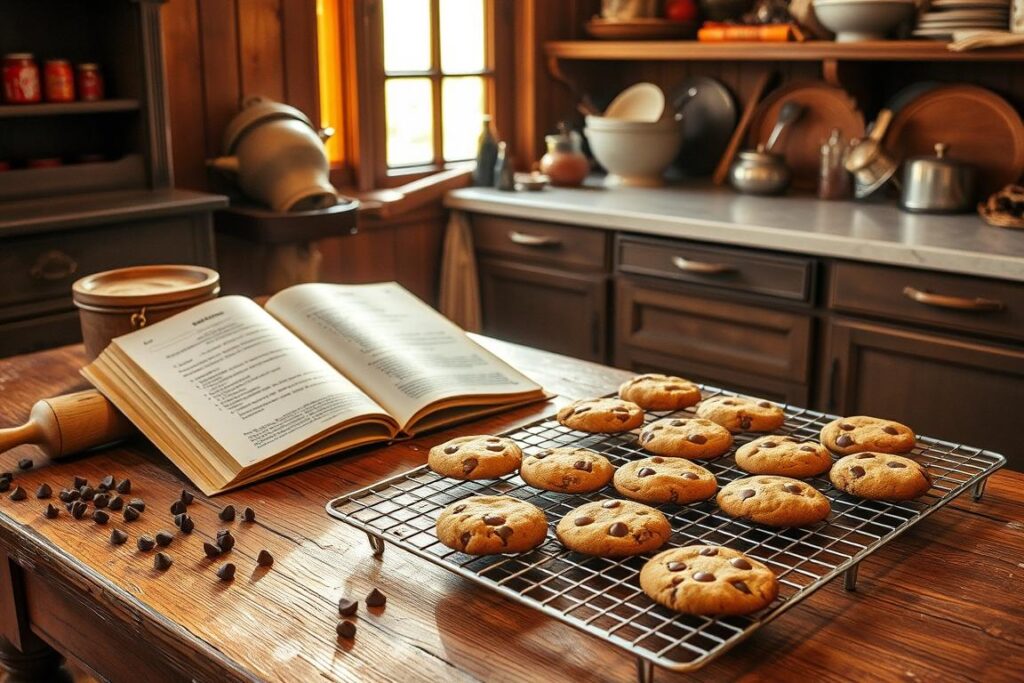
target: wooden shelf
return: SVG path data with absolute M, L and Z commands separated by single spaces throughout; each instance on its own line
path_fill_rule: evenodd
M 133 99 L 109 99 L 97 101 L 61 103 L 45 103 L 22 105 L 0 105 L 0 119 L 8 118 L 39 117 L 90 114 L 133 111 L 140 109 L 140 101 Z
M 724 43 L 703 43 L 694 41 L 616 41 L 587 40 L 583 41 L 551 41 L 544 45 L 549 58 L 573 60 L 724 61 L 761 61 L 766 60 L 789 61 L 910 61 L 983 62 L 1011 62 L 1024 61 L 1024 48 L 987 49 L 964 52 L 953 52 L 948 50 L 945 43 L 930 41 L 872 41 L 853 43 L 838 43 L 831 41 L 819 41 L 780 43 L 730 42 Z

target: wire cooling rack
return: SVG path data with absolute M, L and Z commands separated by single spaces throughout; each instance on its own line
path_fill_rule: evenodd
M 661 506 L 674 531 L 665 548 L 699 543 L 729 546 L 773 568 L 780 583 L 779 598 L 755 615 L 717 618 L 681 615 L 651 601 L 639 587 L 639 572 L 650 555 L 613 559 L 591 557 L 566 549 L 556 539 L 553 530 L 562 516 L 583 503 L 620 496 L 611 486 L 591 494 L 566 494 L 539 490 L 526 485 L 517 474 L 487 481 L 463 481 L 437 476 L 425 465 L 328 502 L 328 514 L 366 532 L 376 555 L 382 554 L 387 542 L 635 654 L 639 681 L 652 681 L 655 665 L 677 671 L 694 671 L 718 657 L 842 573 L 847 590 L 855 590 L 859 562 L 968 489 L 979 500 L 988 476 L 1006 462 L 1001 454 L 921 436 L 911 455 L 931 474 L 934 484 L 926 495 L 914 501 L 891 503 L 858 499 L 833 488 L 825 475 L 808 480 L 829 499 L 833 509 L 826 521 L 804 528 L 773 529 L 725 516 L 711 499 L 697 504 Z M 434 524 L 444 506 L 471 495 L 508 495 L 525 500 L 546 511 L 550 531 L 544 544 L 527 553 L 476 557 L 453 550 L 437 541 Z M 616 466 L 651 455 L 637 445 L 637 431 L 615 435 L 583 433 L 564 427 L 551 416 L 502 434 L 521 444 L 525 455 L 558 446 L 581 446 L 603 454 Z M 836 417 L 786 405 L 784 425 L 774 433 L 817 441 L 821 427 Z M 727 455 L 699 463 L 714 473 L 720 486 L 748 474 L 735 466 L 734 450 L 760 434 L 742 433 Z M 702 385 L 704 398 L 733 393 Z M 648 413 L 649 419 L 693 413 L 692 409 L 675 413 Z

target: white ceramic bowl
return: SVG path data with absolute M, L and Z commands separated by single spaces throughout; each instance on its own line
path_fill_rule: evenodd
M 605 130 L 587 127 L 584 131 L 594 157 L 609 172 L 604 184 L 611 186 L 658 186 L 663 184 L 662 174 L 675 158 L 682 142 L 682 131 L 678 125 L 667 128 L 651 124 L 646 129 L 634 130 Z
M 910 18 L 914 10 L 914 0 L 814 0 L 813 5 L 815 14 L 822 25 L 836 34 L 836 42 L 853 42 L 871 40 L 883 40 L 901 23 Z
M 681 127 L 680 123 L 671 118 L 664 118 L 657 121 L 649 122 L 631 121 L 588 114 L 585 118 L 586 127 L 597 130 L 603 130 L 621 132 L 625 131 L 644 132 L 655 130 L 667 130 Z
M 665 97 L 663 91 L 655 84 L 643 82 L 629 87 L 620 93 L 608 106 L 604 113 L 605 117 L 638 122 L 654 122 L 660 120 L 665 110 Z

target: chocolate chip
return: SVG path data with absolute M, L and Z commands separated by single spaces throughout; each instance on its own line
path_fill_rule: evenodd
M 59 517 L 59 508 L 55 507 L 52 503 L 46 505 L 47 506 L 44 512 L 44 516 L 49 519 L 53 519 Z
M 21 501 L 26 499 L 27 495 L 24 489 L 20 486 L 16 486 L 10 494 L 10 499 L 16 501 Z
M 766 401 L 762 401 L 757 404 L 759 407 L 766 408 L 771 408 L 772 404 Z
M 137 538 L 137 548 L 141 551 L 145 552 L 153 549 L 155 545 L 154 539 L 148 536 L 144 535 Z
M 453 454 L 459 450 L 459 445 L 452 445 L 444 448 L 443 451 L 446 454 Z
M 9 490 L 11 484 L 11 480 L 7 479 L 0 479 L 0 492 L 5 492 Z
M 10 471 L 5 471 L 0 474 L 0 480 L 4 480 L 11 481 L 14 477 L 14 473 Z
M 235 546 L 235 540 L 229 531 L 225 531 L 223 534 L 218 534 L 217 544 L 220 548 L 222 552 L 228 552 Z
M 123 519 L 128 522 L 134 521 L 138 519 L 140 515 L 138 509 L 130 505 L 124 508 L 123 515 Z
M 752 422 L 749 416 L 744 415 L 740 417 L 740 424 L 741 428 L 746 429 L 750 429 Z
M 170 556 L 162 552 L 157 552 L 154 558 L 153 567 L 159 571 L 165 571 L 172 565 L 173 561 Z
M 593 518 L 588 516 L 583 516 L 575 518 L 574 523 L 576 527 L 582 526 L 586 526 L 593 523 Z
M 338 608 L 339 615 L 344 616 L 353 616 L 358 610 L 358 601 L 342 597 L 339 601 Z
M 48 484 L 44 483 L 38 487 L 35 495 L 37 499 L 48 499 L 52 497 L 52 489 Z
M 110 543 L 113 545 L 122 545 L 127 541 L 128 537 L 127 533 L 119 529 L 113 529 L 110 536 Z
M 184 489 L 183 488 L 180 494 L 180 499 L 186 506 L 191 505 L 194 500 L 194 494 Z
M 141 513 L 145 511 L 146 505 L 143 499 L 139 498 L 134 498 L 127 504 L 131 507 L 134 508 L 137 512 Z
M 337 636 L 350 639 L 356 635 L 357 629 L 356 624 L 349 620 L 343 620 L 337 625 L 336 630 Z
M 718 549 L 713 547 L 706 547 L 699 550 L 699 555 L 706 556 L 716 556 L 718 553 Z
M 906 465 L 902 463 L 898 462 L 891 461 L 886 463 L 887 467 L 896 469 L 899 468 L 906 468 Z
M 794 494 L 801 494 L 803 490 L 801 486 L 791 483 L 787 483 L 782 487 L 788 492 Z
M 81 500 L 86 501 L 91 501 L 95 495 L 95 491 L 91 486 L 85 485 L 79 489 L 80 495 Z
M 862 459 L 874 459 L 876 455 L 869 453 L 864 453 L 857 455 L 855 459 L 861 460 Z
M 497 514 L 488 514 L 483 516 L 483 521 L 487 524 L 493 526 L 499 526 L 505 524 L 506 520 L 504 516 Z
M 493 452 L 502 452 L 505 450 L 505 446 L 500 444 L 496 444 L 492 445 L 487 445 L 486 450 Z
M 671 572 L 676 572 L 680 571 L 685 570 L 687 566 L 684 562 L 676 561 L 671 561 L 666 564 L 667 570 Z
M 71 503 L 71 507 L 70 511 L 75 520 L 79 520 L 83 518 L 87 510 L 87 504 L 80 500 Z
M 751 489 L 744 489 L 738 492 L 737 491 L 737 496 L 742 500 L 750 498 L 756 495 L 756 491 Z
M 855 426 L 851 424 L 847 423 L 840 423 L 839 425 L 839 429 L 846 431 L 851 431 L 855 429 Z
M 583 460 L 579 460 L 573 463 L 573 468 L 575 469 L 587 472 L 593 472 L 593 463 L 589 461 Z
M 80 476 L 75 476 L 73 480 L 73 488 L 80 489 L 88 484 L 87 479 Z
M 489 437 L 486 441 L 493 444 L 497 443 L 501 443 L 501 438 L 497 437 Z
M 124 504 L 123 500 L 120 496 L 114 495 L 110 500 L 107 507 L 111 510 L 116 512 L 122 510 Z
M 845 434 L 839 436 L 836 440 L 836 444 L 841 447 L 849 447 L 855 443 L 853 439 L 849 436 Z
M 186 506 L 183 502 L 179 500 L 174 502 L 170 507 L 170 514 L 175 515 L 183 514 L 186 510 Z
M 761 446 L 765 448 L 773 448 L 777 447 L 778 444 L 772 441 L 766 441 L 761 443 Z
M 751 592 L 748 586 L 743 581 L 739 580 L 734 580 L 729 583 L 736 589 L 746 594 L 750 594 Z
M 627 535 L 629 530 L 627 525 L 622 522 L 616 522 L 611 525 L 608 529 L 607 533 L 614 537 L 623 537 Z
M 204 552 L 208 558 L 212 559 L 220 555 L 222 551 L 217 545 L 212 544 L 208 542 L 203 542 L 203 548 Z
M 691 576 L 695 581 L 702 582 L 710 582 L 715 580 L 715 576 L 711 573 L 706 572 L 702 571 L 697 571 Z
M 18 461 L 17 465 L 19 469 L 23 470 L 27 470 L 33 468 L 33 460 L 25 458 Z
M 602 503 L 602 507 L 605 508 L 610 509 L 618 507 L 622 503 L 617 500 L 608 500 Z
M 464 474 L 469 474 L 478 466 L 479 462 L 477 458 L 466 458 L 462 463 L 462 470 Z
M 76 488 L 71 490 L 66 490 L 62 491 L 59 495 L 60 500 L 64 502 L 74 502 L 80 498 L 80 493 Z
M 514 534 L 514 530 L 508 526 L 500 526 L 495 530 L 495 534 L 503 541 L 503 545 L 507 545 L 508 539 Z
M 864 468 L 858 465 L 854 465 L 856 466 L 851 467 L 850 471 L 853 476 L 857 478 L 864 476 L 865 472 Z
M 676 427 L 681 426 L 682 426 L 687 422 L 679 419 L 675 419 L 670 422 L 670 426 Z
M 219 519 L 229 522 L 235 520 L 236 512 L 234 506 L 230 504 L 223 507 L 218 514 Z
M 368 607 L 382 607 L 386 604 L 387 598 L 383 593 L 376 588 L 375 588 L 365 597 L 365 602 Z
M 549 450 L 545 450 L 531 456 L 539 460 L 543 459 L 549 455 L 553 452 Z
M 587 412 L 591 410 L 591 408 L 586 406 L 581 406 L 573 409 L 573 415 L 579 415 L 583 413 Z
M 95 496 L 94 495 L 93 504 L 96 508 L 100 508 L 100 509 L 108 507 L 110 499 L 109 495 L 105 493 L 100 493 Z
M 132 484 L 131 480 L 126 478 L 120 482 L 116 485 L 116 492 L 123 494 L 129 494 L 132 488 Z
M 273 565 L 274 559 L 271 553 L 265 549 L 261 549 L 258 554 L 257 561 L 257 565 L 261 567 L 269 567 Z
M 652 432 L 648 432 L 642 436 L 643 443 L 648 443 L 654 439 L 656 435 L 651 431 Z
M 176 527 L 180 528 L 182 521 L 185 517 L 185 513 L 181 513 L 175 514 L 173 518 L 173 522 Z
M 817 450 L 814 446 L 810 445 L 804 445 L 799 448 L 799 450 L 806 452 L 817 452 Z
M 229 562 L 224 564 L 217 570 L 216 575 L 221 581 L 232 581 L 235 576 L 236 568 L 234 564 Z
M 656 474 L 656 472 L 654 469 L 647 467 L 642 467 L 637 473 L 638 477 L 645 477 L 650 476 Z
M 106 525 L 109 520 L 109 514 L 103 510 L 94 510 L 92 517 L 95 522 L 100 525 Z
M 194 522 L 192 518 L 188 515 L 184 514 L 181 519 L 179 524 L 179 528 L 183 534 L 190 534 L 194 529 Z
M 162 547 L 168 546 L 173 540 L 173 535 L 168 532 L 164 531 L 160 531 L 155 534 L 155 540 L 158 545 Z
M 664 462 L 664 458 L 663 458 L 659 456 L 655 456 L 650 459 L 652 463 L 659 463 L 659 464 Z
M 890 425 L 886 425 L 888 426 L 883 427 L 883 431 L 888 434 L 893 435 L 898 435 L 899 431 L 894 427 Z
M 721 401 L 724 405 L 728 405 L 733 406 L 731 405 L 736 405 L 736 402 L 730 399 L 726 399 L 726 400 Z
M 256 518 L 255 512 L 252 508 L 247 506 L 243 509 L 241 517 L 243 522 L 254 522 Z
M 728 562 L 735 568 L 743 570 L 748 570 L 752 569 L 752 565 L 744 558 L 740 557 L 735 557 L 737 558 L 733 558 Z
M 461 544 L 464 549 L 468 544 L 471 539 L 471 532 L 467 531 L 462 534 L 460 538 Z
M 700 434 L 693 434 L 688 437 L 688 441 L 698 445 L 702 445 L 706 443 L 707 439 L 704 435 Z
M 466 504 L 459 504 L 453 508 L 453 513 L 459 513 L 466 509 Z
M 685 472 L 680 476 L 684 479 L 691 480 L 695 480 L 700 479 L 698 475 L 692 472 Z

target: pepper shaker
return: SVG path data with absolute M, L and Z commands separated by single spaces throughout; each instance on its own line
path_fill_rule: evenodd
M 497 160 L 494 167 L 494 171 L 495 187 L 500 190 L 507 191 L 514 191 L 515 187 L 514 170 L 512 156 L 505 141 L 498 142 L 498 151 Z

